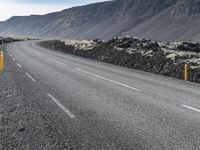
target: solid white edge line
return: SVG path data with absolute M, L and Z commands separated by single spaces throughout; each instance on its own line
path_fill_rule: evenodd
M 61 65 L 66 66 L 66 64 L 62 62 L 59 62 Z
M 47 58 L 57 62 L 61 65 L 67 66 L 66 65 L 66 64 L 62 62 L 52 58 L 48 56 L 47 57 Z
M 75 116 L 67 109 L 55 98 L 49 93 L 47 93 L 47 96 L 53 100 L 66 114 L 71 118 L 75 118 Z
M 191 110 L 195 111 L 200 113 L 200 109 L 195 108 L 187 105 L 183 105 L 181 106 Z
M 138 89 L 127 85 L 113 80 L 109 79 L 106 78 L 92 73 L 86 71 L 78 68 L 74 68 L 77 70 L 84 73 L 91 75 L 104 80 L 107 81 L 111 82 L 118 85 L 123 86 L 130 89 L 140 92 L 142 91 Z
M 28 73 L 25 74 L 34 82 L 36 82 L 36 80 Z
M 22 67 L 18 62 L 17 65 L 19 68 L 23 68 Z

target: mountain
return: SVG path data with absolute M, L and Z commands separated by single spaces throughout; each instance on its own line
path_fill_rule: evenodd
M 182 40 L 195 41 L 200 41 L 200 0 L 115 0 L 113 1 L 109 1 L 71 8 L 58 12 L 42 15 L 20 16 L 13 17 L 6 21 L 0 23 L 0 35 L 3 36 L 11 35 L 20 36 L 53 37 L 66 38 L 92 38 L 109 39 L 115 36 L 126 36 L 124 35 L 136 36 L 142 38 L 147 38 L 162 41 L 178 41 Z

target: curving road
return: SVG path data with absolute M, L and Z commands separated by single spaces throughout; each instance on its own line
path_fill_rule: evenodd
M 166 77 L 129 69 L 78 57 L 46 49 L 39 46 L 36 41 L 30 41 L 26 42 L 20 42 L 9 44 L 7 47 L 8 58 L 23 72 L 25 78 L 30 81 L 30 85 L 43 87 L 39 94 L 44 96 L 41 101 L 37 99 L 38 105 L 42 105 L 46 111 L 49 109 L 54 116 L 55 123 L 61 125 L 57 130 L 60 140 L 66 147 L 66 149 L 103 149 L 146 150 L 196 150 L 200 149 L 200 85 Z

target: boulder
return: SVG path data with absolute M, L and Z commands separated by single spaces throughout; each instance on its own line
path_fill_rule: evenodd
M 198 43 L 183 42 L 182 41 L 182 45 L 181 43 L 177 48 L 177 50 L 182 51 L 196 52 L 200 52 L 200 44 Z

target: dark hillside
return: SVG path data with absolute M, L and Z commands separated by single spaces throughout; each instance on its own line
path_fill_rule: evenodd
M 83 6 L 70 8 L 62 11 L 41 16 L 36 15 L 19 17 L 14 17 L 4 22 L 0 22 L 0 35 L 30 36 L 45 37 L 74 38 L 79 38 L 83 39 L 88 38 L 92 39 L 94 38 L 109 39 L 116 36 L 121 36 L 128 35 L 162 41 L 170 41 L 174 40 L 179 41 L 183 40 L 196 41 L 200 41 L 200 4 L 200 0 L 116 0 L 114 1 L 110 1 Z

